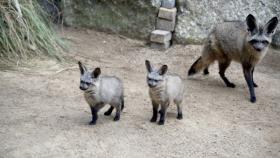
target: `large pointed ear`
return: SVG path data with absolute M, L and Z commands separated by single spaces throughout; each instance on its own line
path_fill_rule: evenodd
M 97 78 L 101 73 L 101 69 L 99 67 L 95 68 L 95 69 L 92 73 L 92 77 L 95 78 Z
M 79 70 L 80 68 L 80 73 L 82 74 L 86 73 L 84 72 L 87 71 L 86 67 L 79 61 L 78 60 Z
M 249 14 L 246 19 L 246 22 L 248 31 L 252 34 L 256 33 L 258 29 L 257 22 L 255 18 L 252 14 Z
M 276 28 L 278 23 L 278 18 L 276 17 L 274 17 L 266 23 L 264 27 L 266 33 L 270 35 L 270 34 L 274 34 Z
M 168 70 L 168 66 L 167 65 L 163 65 L 159 71 L 159 74 L 162 75 L 166 74 L 167 70 Z
M 145 63 L 146 67 L 148 72 L 151 72 L 152 71 L 152 67 L 149 60 L 146 60 Z

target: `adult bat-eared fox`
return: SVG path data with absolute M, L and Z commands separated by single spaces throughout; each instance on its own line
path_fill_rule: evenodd
M 274 17 L 270 20 L 264 25 L 259 24 L 253 15 L 249 14 L 246 19 L 246 21 L 237 21 L 225 22 L 216 26 L 209 35 L 207 39 L 203 49 L 202 54 L 193 64 L 189 70 L 188 73 L 189 76 L 194 74 L 199 71 L 204 70 L 204 74 L 208 74 L 208 66 L 217 60 L 219 64 L 219 72 L 220 76 L 228 88 L 229 87 L 234 88 L 236 85 L 229 81 L 225 75 L 225 72 L 232 60 L 241 63 L 245 79 L 249 88 L 250 94 L 250 102 L 256 102 L 256 98 L 254 88 L 258 85 L 254 82 L 253 77 L 254 69 L 257 63 L 259 63 L 265 55 L 270 44 L 274 33 L 278 23 L 277 17 Z

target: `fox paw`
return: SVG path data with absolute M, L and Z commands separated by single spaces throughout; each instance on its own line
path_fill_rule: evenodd
M 226 86 L 230 88 L 235 88 L 236 86 L 236 85 L 232 83 L 228 83 Z
M 119 121 L 120 120 L 120 116 L 115 116 L 114 119 L 114 121 Z
M 183 115 L 182 114 L 178 114 L 177 117 L 178 121 L 179 120 L 183 119 Z
M 162 120 L 161 119 L 158 123 L 158 125 L 164 125 L 164 121 Z
M 156 122 L 157 118 L 153 117 L 152 117 L 150 121 L 151 122 Z
M 89 125 L 95 125 L 96 123 L 96 121 L 93 121 L 89 122 Z
M 250 98 L 250 101 L 253 103 L 257 102 L 256 101 L 256 97 L 254 96 Z

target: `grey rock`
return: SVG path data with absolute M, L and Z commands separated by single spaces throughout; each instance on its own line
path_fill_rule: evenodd
M 161 7 L 159 10 L 159 12 L 158 17 L 164 19 L 172 21 L 175 21 L 176 18 L 177 8 L 175 8 L 169 9 Z
M 175 38 L 176 42 L 181 43 L 202 43 L 209 33 L 213 27 L 215 25 L 225 20 L 245 20 L 248 14 L 253 14 L 257 17 L 261 23 L 266 22 L 274 16 L 278 16 L 280 19 L 280 0 L 268 0 L 264 1 L 256 0 L 237 0 L 233 1 L 223 0 L 216 1 L 202 0 L 178 0 L 177 7 L 179 9 L 179 13 L 177 13 L 177 18 L 175 32 Z M 280 28 L 278 24 L 278 30 Z
M 168 49 L 170 46 L 170 41 L 165 41 L 167 42 L 161 43 L 151 42 L 150 48 L 151 47 L 153 49 L 164 50 Z
M 272 46 L 274 46 L 276 48 L 280 48 L 280 30 L 278 30 L 274 35 L 272 41 Z
M 156 29 L 170 31 L 174 31 L 175 25 L 175 19 L 172 21 L 167 20 L 165 19 L 157 18 L 157 20 Z
M 168 8 L 170 9 L 175 7 L 175 0 L 163 0 L 162 3 L 161 7 Z
M 162 43 L 166 43 L 164 42 L 170 41 L 172 36 L 170 31 L 158 30 L 154 30 L 151 34 L 150 40 L 153 42 Z

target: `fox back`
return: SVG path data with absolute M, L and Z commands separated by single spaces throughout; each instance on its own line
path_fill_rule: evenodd
M 182 81 L 180 77 L 176 75 L 166 75 L 164 78 L 162 83 L 161 83 L 157 86 L 149 89 L 149 94 L 152 100 L 156 101 L 157 103 L 166 102 L 164 101 L 172 102 L 176 99 L 182 99 L 184 91 L 184 86 Z
M 89 104 L 93 104 L 98 102 L 102 102 L 104 104 L 116 104 L 120 102 L 121 101 L 120 98 L 122 98 L 123 94 L 123 85 L 121 81 L 121 80 L 116 77 L 112 76 L 100 76 L 98 80 L 95 83 L 95 84 L 87 89 L 84 94 L 86 99 Z

